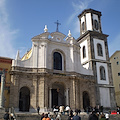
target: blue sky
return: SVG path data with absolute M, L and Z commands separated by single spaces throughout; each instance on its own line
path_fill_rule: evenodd
M 25 52 L 31 48 L 32 45 L 31 38 L 35 36 L 44 32 L 44 26 L 47 25 L 48 27 L 48 32 L 55 32 L 56 30 L 56 24 L 53 23 L 57 21 L 58 19 L 61 24 L 59 27 L 59 31 L 66 35 L 66 37 L 70 28 L 73 37 L 77 39 L 80 35 L 79 21 L 77 16 L 85 9 L 91 8 L 102 12 L 102 18 L 101 16 L 102 24 L 102 30 L 104 34 L 108 34 L 109 35 L 108 39 L 109 55 L 111 56 L 116 50 L 120 50 L 120 6 L 120 0 L 0 0 L 0 56 L 6 57 L 15 58 L 18 49 L 20 53 L 21 58 Z

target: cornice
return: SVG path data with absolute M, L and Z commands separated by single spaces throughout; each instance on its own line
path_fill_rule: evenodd
M 102 37 L 106 38 L 110 35 L 108 35 L 94 31 L 89 31 L 91 30 L 87 31 L 83 34 L 77 39 L 77 42 L 79 42 L 83 39 L 82 38 L 88 37 L 86 36 L 91 36 L 96 37 L 94 36 L 99 37 L 99 36 Z
M 51 76 L 58 77 L 66 78 L 69 79 L 67 78 L 71 79 L 82 80 L 84 79 L 84 81 L 87 80 L 89 81 L 90 80 L 94 82 L 94 76 L 90 75 L 86 75 L 74 72 L 60 71 L 58 69 L 58 71 L 50 69 L 42 69 L 38 68 L 40 69 L 32 68 L 27 68 L 17 67 L 13 67 L 11 71 L 10 72 L 11 75 L 16 75 L 14 74 L 18 75 L 22 75 L 20 74 L 24 75 L 22 74 L 26 75 L 24 74 L 29 75 L 42 76 L 46 76 L 51 77 L 49 76 L 53 77 Z
M 102 16 L 101 12 L 96 10 L 90 9 L 84 9 L 86 10 L 82 11 L 82 13 L 78 15 L 78 19 L 79 18 L 83 16 L 87 13 L 99 14 L 97 15 Z

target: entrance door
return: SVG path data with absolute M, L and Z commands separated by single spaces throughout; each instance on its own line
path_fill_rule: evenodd
M 88 93 L 85 91 L 83 93 L 83 107 L 85 111 L 86 111 L 86 110 L 90 105 L 90 101 Z
M 52 108 L 54 106 L 58 106 L 58 94 L 57 89 L 52 89 Z
M 25 112 L 29 111 L 30 103 L 30 92 L 28 88 L 27 87 L 23 87 L 20 89 L 19 98 L 19 111 L 27 111 Z
M 51 102 L 52 104 L 52 108 L 55 104 L 55 106 L 60 106 L 61 105 L 65 106 L 65 99 L 64 86 L 62 83 L 56 82 L 54 84 L 53 82 L 52 88 L 52 92 L 51 90 L 52 97 L 51 95 L 52 100 Z

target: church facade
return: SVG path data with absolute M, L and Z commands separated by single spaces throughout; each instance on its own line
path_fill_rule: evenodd
M 107 40 L 108 35 L 102 34 L 101 23 L 101 12 L 95 10 L 89 9 L 85 9 L 78 17 L 80 21 L 80 36 L 77 40 L 71 36 L 70 30 L 67 36 L 57 31 L 52 33 L 48 32 L 47 26 L 46 25 L 43 33 L 32 38 L 32 46 L 31 50 L 24 55 L 22 59 L 20 59 L 18 51 L 16 58 L 12 63 L 11 75 L 10 98 L 10 107 L 14 107 L 16 111 L 26 111 L 35 112 L 37 106 L 40 106 L 40 111 L 45 111 L 52 110 L 53 106 L 68 105 L 73 109 L 85 109 L 89 106 L 96 107 L 94 106 L 99 105 L 107 108 L 111 108 L 115 107 L 115 100 L 113 83 L 111 73 L 111 66 L 109 60 Z

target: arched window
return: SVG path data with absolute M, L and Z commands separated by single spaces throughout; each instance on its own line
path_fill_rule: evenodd
M 87 57 L 86 56 L 86 49 L 84 45 L 83 47 L 83 58 Z
M 82 29 L 84 32 L 85 28 L 85 23 L 83 21 L 82 25 Z
M 100 66 L 100 79 L 102 80 L 106 80 L 105 68 L 102 66 Z
M 99 56 L 103 56 L 102 45 L 98 43 L 97 46 L 98 57 Z
M 54 69 L 57 70 L 62 70 L 62 57 L 60 53 L 58 52 L 54 52 L 53 57 L 54 62 L 53 60 Z
M 94 27 L 97 31 L 99 29 L 99 25 L 97 20 L 94 20 Z

